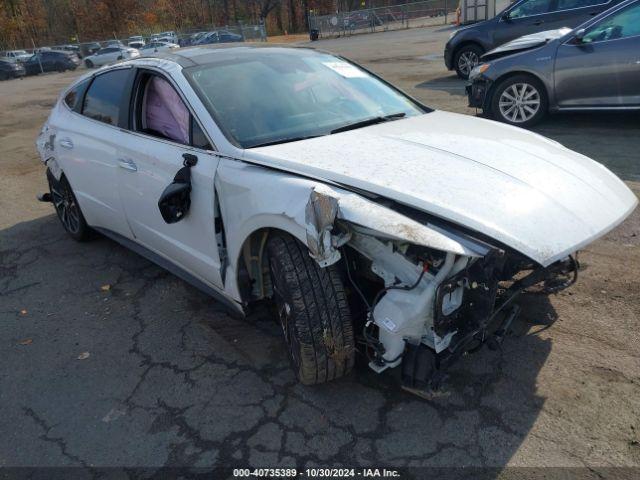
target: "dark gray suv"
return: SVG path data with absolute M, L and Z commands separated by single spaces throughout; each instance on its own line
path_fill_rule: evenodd
M 574 28 L 618 3 L 622 0 L 519 0 L 492 19 L 459 29 L 453 32 L 446 45 L 444 52 L 445 64 L 449 70 L 455 70 L 460 78 L 466 79 L 474 66 L 478 64 L 481 55 L 511 40 L 528 34 L 567 27 Z
M 467 87 L 470 106 L 482 108 L 483 112 L 502 122 L 520 126 L 529 126 L 540 120 L 547 112 L 589 110 L 640 110 L 640 0 L 628 0 L 573 30 L 563 29 L 535 34 L 519 38 L 487 53 L 482 59 L 485 63 L 476 66 L 470 73 L 471 84 Z

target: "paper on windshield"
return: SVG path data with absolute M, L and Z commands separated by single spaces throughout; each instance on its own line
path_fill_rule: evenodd
M 323 62 L 323 66 L 324 65 L 333 70 L 340 75 L 346 78 L 363 78 L 368 76 L 365 72 L 350 64 L 346 62 L 340 61 L 333 61 L 331 62 Z

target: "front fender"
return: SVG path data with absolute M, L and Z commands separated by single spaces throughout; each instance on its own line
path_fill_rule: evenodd
M 240 289 L 237 280 L 243 245 L 252 234 L 264 228 L 277 229 L 287 232 L 306 244 L 305 207 L 310 192 L 318 182 L 266 168 L 228 159 L 223 159 L 216 173 L 215 186 L 225 227 L 228 259 L 225 290 L 237 301 L 241 301 Z
M 349 240 L 349 235 L 337 238 L 333 226 L 336 220 L 343 224 L 356 226 L 377 237 L 403 241 L 469 257 L 477 257 L 486 254 L 482 249 L 454 237 L 440 227 L 420 223 L 358 194 L 312 179 L 239 161 L 224 159 L 217 172 L 215 186 L 225 227 L 228 259 L 225 290 L 235 299 L 241 301 L 241 290 L 237 280 L 244 245 L 251 235 L 263 229 L 277 229 L 289 233 L 308 246 L 311 255 L 323 268 L 340 260 L 339 247 Z

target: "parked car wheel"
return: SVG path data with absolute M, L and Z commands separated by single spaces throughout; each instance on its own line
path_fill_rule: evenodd
M 54 176 L 49 169 L 47 172 L 47 179 L 49 184 L 51 199 L 57 214 L 63 227 L 72 238 L 77 241 L 87 241 L 90 237 L 90 228 L 87 224 L 71 187 L 64 175 L 58 181 Z
M 515 75 L 499 83 L 494 90 L 491 100 L 491 113 L 493 118 L 502 122 L 522 127 L 529 127 L 540 121 L 546 113 L 548 105 L 546 90 L 540 81 L 529 75 Z
M 86 67 L 89 68 L 93 68 L 94 66 L 93 62 L 91 60 L 87 59 L 86 58 L 85 63 Z
M 59 64 L 57 65 L 56 66 L 56 71 L 60 72 L 61 73 L 65 72 L 67 68 L 66 68 L 64 64 Z
M 0 72 L 0 81 L 2 80 L 6 80 L 10 78 L 9 73 L 1 71 Z
M 300 382 L 307 385 L 323 383 L 341 377 L 349 372 L 354 364 L 355 350 L 352 320 L 343 284 L 336 266 L 321 268 L 309 255 L 307 247 L 288 234 L 275 234 L 269 240 L 267 246 L 270 271 L 274 293 L 274 299 L 292 363 Z
M 470 73 L 473 68 L 480 63 L 480 58 L 484 52 L 480 46 L 471 44 L 461 47 L 456 53 L 454 59 L 454 64 L 456 72 L 459 78 L 467 80 Z

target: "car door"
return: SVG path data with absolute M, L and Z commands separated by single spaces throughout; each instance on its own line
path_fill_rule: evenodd
M 43 52 L 41 55 L 41 60 L 44 72 L 48 72 L 56 70 L 56 55 L 52 52 Z
M 521 36 L 549 29 L 546 23 L 549 19 L 548 14 L 553 11 L 556 0 L 523 0 L 515 4 L 502 15 L 498 23 L 493 31 L 493 46 L 494 48 Z
M 573 28 L 588 20 L 591 16 L 596 15 L 602 11 L 611 0 L 525 0 L 516 4 L 502 16 L 494 33 L 494 42 L 497 46 L 524 35 L 567 27 Z
M 89 226 L 104 228 L 130 238 L 131 233 L 125 218 L 118 191 L 117 162 L 117 148 L 125 139 L 127 134 L 120 128 L 127 113 L 122 104 L 125 98 L 125 93 L 130 86 L 132 67 L 125 67 L 98 74 L 80 84 L 66 95 L 56 125 L 55 147 L 56 155 L 66 176 L 74 191 Z
M 176 265 L 201 281 L 218 288 L 222 287 L 220 257 L 216 240 L 216 201 L 214 191 L 214 178 L 219 161 L 205 137 L 201 128 L 174 82 L 157 71 L 139 68 L 132 94 L 129 137 L 119 148 L 119 190 L 129 224 L 137 242 Z M 167 224 L 159 211 L 158 201 L 165 190 L 172 182 L 178 171 L 184 166 L 185 154 L 197 157 L 197 163 L 189 169 L 191 178 L 190 208 L 187 214 L 176 223 Z
M 147 44 L 140 49 L 139 50 L 142 56 L 147 55 L 151 55 L 151 54 L 156 52 L 157 51 L 156 47 L 156 43 L 151 43 Z
M 102 48 L 104 49 L 99 49 L 90 59 L 95 66 L 101 66 L 107 63 L 107 56 L 106 56 L 109 52 L 110 48 Z
M 586 29 L 581 41 L 573 38 L 559 46 L 556 57 L 554 75 L 556 97 L 559 108 L 610 107 L 635 106 L 640 105 L 640 2 L 636 2 L 612 13 Z
M 105 65 L 109 63 L 115 62 L 120 52 L 119 48 L 113 47 L 107 47 L 97 52 L 96 62 L 93 62 L 97 65 Z
M 38 52 L 32 57 L 34 62 L 37 67 L 37 71 L 40 73 L 45 72 L 47 71 L 44 62 L 44 52 Z

